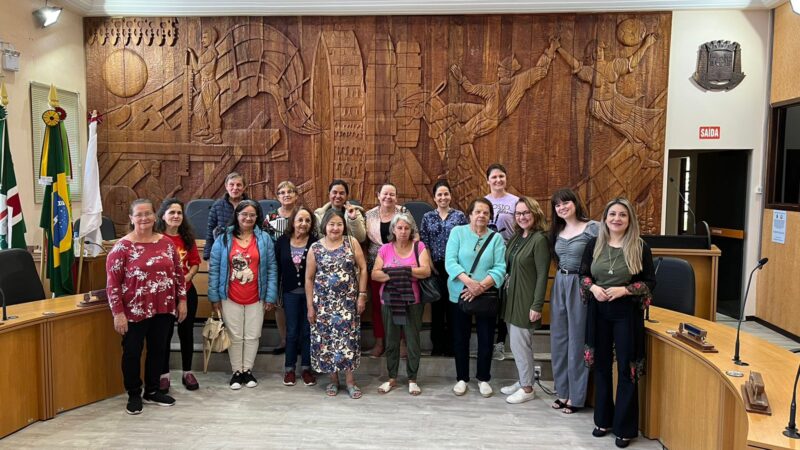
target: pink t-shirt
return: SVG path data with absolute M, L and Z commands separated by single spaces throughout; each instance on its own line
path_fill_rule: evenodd
M 381 246 L 378 253 L 383 262 L 383 267 L 418 267 L 412 246 L 412 251 L 408 257 L 402 258 L 396 254 L 393 243 L 389 243 Z M 415 299 L 415 304 L 420 302 L 420 294 L 418 280 L 412 277 L 411 283 Z M 418 243 L 418 251 L 420 255 L 426 247 L 424 243 L 420 241 Z M 381 303 L 383 304 L 382 294 L 385 284 L 382 284 L 380 288 L 381 298 Z

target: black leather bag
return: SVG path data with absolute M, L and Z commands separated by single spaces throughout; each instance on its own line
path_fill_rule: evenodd
M 500 293 L 498 287 L 492 286 L 483 293 L 469 302 L 460 297 L 459 300 L 459 306 L 464 313 L 480 316 L 493 316 L 497 314 L 500 302 Z M 467 274 L 471 277 L 482 255 L 489 244 L 494 237 L 496 233 L 492 233 L 483 245 L 476 257 L 469 274 Z
M 436 278 L 437 273 L 435 268 L 431 267 L 432 273 L 430 276 L 424 279 L 418 279 L 418 284 L 420 291 L 420 302 L 424 304 L 427 303 L 432 303 L 441 300 L 441 294 L 437 277 Z M 419 252 L 418 247 L 419 241 L 414 241 L 414 250 L 417 266 L 419 266 Z

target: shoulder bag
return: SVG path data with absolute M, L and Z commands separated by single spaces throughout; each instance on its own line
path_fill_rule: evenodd
M 434 267 L 431 267 L 431 275 L 426 278 L 417 280 L 420 292 L 420 303 L 432 303 L 441 300 L 441 293 L 439 289 L 439 283 L 436 276 L 437 274 Z M 414 252 L 418 268 L 420 266 L 419 257 L 419 241 L 414 241 Z
M 463 297 L 459 297 L 459 306 L 463 312 L 478 316 L 493 316 L 497 314 L 499 303 L 499 291 L 496 286 L 492 286 L 483 293 L 469 302 L 465 301 Z M 482 255 L 497 232 L 492 232 L 488 239 L 483 245 L 477 255 L 468 276 L 472 276 Z

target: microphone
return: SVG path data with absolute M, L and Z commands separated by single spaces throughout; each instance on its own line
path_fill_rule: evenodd
M 752 277 L 756 270 L 762 269 L 768 262 L 768 258 L 763 258 L 758 261 L 756 266 L 750 273 L 748 282 L 744 298 L 742 299 L 740 311 L 740 316 L 738 320 L 735 347 L 735 353 L 732 359 L 736 365 L 747 366 L 750 364 L 741 360 L 739 355 L 740 345 L 740 329 L 744 314 L 744 309 L 751 284 L 752 280 Z
M 652 323 L 659 323 L 659 321 L 655 320 L 651 320 L 649 315 L 650 305 L 647 305 L 645 312 L 645 321 Z M 658 257 L 655 267 L 654 273 L 657 275 L 659 269 L 661 264 L 663 261 L 663 257 Z
M 3 298 L 2 301 L 2 321 L 4 322 L 8 320 L 16 319 L 18 317 L 16 316 L 8 316 L 7 313 L 6 297 L 3 289 L 1 287 L 0 289 L 0 296 L 1 294 Z
M 694 219 L 694 226 L 693 233 L 697 236 L 697 225 L 698 223 L 702 224 L 705 235 L 707 238 L 707 248 L 710 249 L 711 247 L 711 235 L 709 226 L 706 221 L 698 221 L 695 213 L 688 202 L 685 197 L 677 187 L 673 186 L 672 187 L 686 206 L 687 209 Z M 669 177 L 670 187 L 672 183 L 675 183 L 675 179 L 673 177 Z
M 800 439 L 800 434 L 797 429 L 795 420 L 796 418 L 796 396 L 798 381 L 800 377 L 800 366 L 798 366 L 798 369 L 794 383 L 793 394 L 790 408 L 789 421 L 784 431 L 783 430 L 783 435 L 793 439 Z
M 101 245 L 96 243 L 89 240 L 84 240 L 84 244 L 92 246 L 99 248 L 102 253 L 103 254 L 107 254 L 106 249 Z

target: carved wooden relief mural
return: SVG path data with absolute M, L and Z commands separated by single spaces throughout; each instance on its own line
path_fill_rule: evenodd
M 304 202 L 313 206 L 326 202 L 328 181 L 341 177 L 351 183 L 351 197 L 368 206 L 376 204 L 375 191 L 385 181 L 396 183 L 401 202 L 419 199 L 432 202 L 430 188 L 440 177 L 449 179 L 457 205 L 464 206 L 472 199 L 488 192 L 484 169 L 495 161 L 507 165 L 511 192 L 533 196 L 546 204 L 552 191 L 567 185 L 580 191 L 595 218 L 609 199 L 624 195 L 636 203 L 645 232 L 659 232 L 661 187 L 671 17 L 669 13 L 638 14 L 393 17 L 147 18 L 85 18 L 89 108 L 105 112 L 106 119 L 98 139 L 104 209 L 121 228 L 127 225 L 127 206 L 134 197 L 148 197 L 157 202 L 173 194 L 184 200 L 217 197 L 223 193 L 222 180 L 233 169 L 245 174 L 254 198 L 273 198 L 276 184 L 287 179 L 298 185 Z

